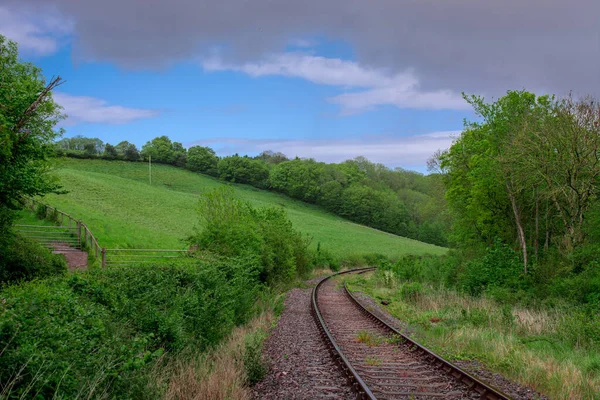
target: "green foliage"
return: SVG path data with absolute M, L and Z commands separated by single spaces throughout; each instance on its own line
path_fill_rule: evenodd
M 107 159 L 111 160 L 118 159 L 119 155 L 116 148 L 113 146 L 107 143 L 105 147 L 104 154 L 104 158 Z
M 248 386 L 253 386 L 261 380 L 265 376 L 268 371 L 268 367 L 262 355 L 262 346 L 266 337 L 265 332 L 261 331 L 254 332 L 256 333 L 246 335 L 244 339 L 245 342 L 243 360 L 246 373 L 246 378 Z
M 413 302 L 417 301 L 422 294 L 423 293 L 423 289 L 422 285 L 418 282 L 410 282 L 402 285 L 400 289 L 400 294 L 405 301 Z
M 319 163 L 312 159 L 306 160 L 295 159 L 297 160 L 282 162 L 272 168 L 269 177 L 271 187 L 278 191 L 285 193 L 291 197 L 296 198 L 311 203 L 316 203 L 321 191 L 319 183 L 325 163 Z
M 207 250 L 228 257 L 256 257 L 260 266 L 259 274 L 262 282 L 272 283 L 286 281 L 294 278 L 297 274 L 306 275 L 310 270 L 308 248 L 308 241 L 298 232 L 293 228 L 284 210 L 280 208 L 263 208 L 255 209 L 251 205 L 236 198 L 232 189 L 217 189 L 203 195 L 200 200 L 198 209 L 202 228 L 190 238 L 190 242 L 200 249 Z
M 121 159 L 128 161 L 139 161 L 140 157 L 139 151 L 135 145 L 126 141 L 123 141 L 115 146 L 117 153 Z
M 68 270 L 64 256 L 52 254 L 52 252 L 36 243 L 19 235 L 11 235 L 0 240 L 0 274 L 0 284 L 5 283 L 16 282 L 22 280 L 30 280 L 36 277 L 45 277 L 64 273 Z
M 252 185 L 259 188 L 266 188 L 269 175 L 269 170 L 267 166 L 264 162 L 246 157 L 235 155 L 222 158 L 218 163 L 218 169 L 219 177 L 226 181 L 238 183 L 244 183 Z
M 352 258 L 364 265 L 359 255 L 365 253 L 380 253 L 393 259 L 406 254 L 444 254 L 446 249 L 411 240 L 352 223 L 321 209 L 276 193 L 260 190 L 244 185 L 228 185 L 210 177 L 160 164 L 153 165 L 152 174 L 153 186 L 148 185 L 148 166 L 142 163 L 131 163 L 122 161 L 80 160 L 68 158 L 61 161 L 56 172 L 68 193 L 63 195 L 49 195 L 44 198 L 44 202 L 85 221 L 101 244 L 106 247 L 127 248 L 186 248 L 180 239 L 191 234 L 197 222 L 196 218 L 190 218 L 190 210 L 196 209 L 198 196 L 215 188 L 231 186 L 237 198 L 251 203 L 253 207 L 284 207 L 295 228 L 305 234 L 309 234 L 314 238 L 311 247 L 315 251 L 318 242 L 337 259 L 348 261 Z
M 213 150 L 210 147 L 194 146 L 189 148 L 187 153 L 186 168 L 191 171 L 203 173 L 214 176 L 217 176 L 217 170 L 218 158 Z
M 318 242 L 316 250 L 313 255 L 312 261 L 312 265 L 316 268 L 321 268 L 330 269 L 333 271 L 338 271 L 340 268 L 340 263 L 338 259 L 334 257 L 332 253 L 326 249 L 322 247 Z
M 509 287 L 515 290 L 527 284 L 526 278 L 522 275 L 522 265 L 518 255 L 513 249 L 508 246 L 504 245 L 497 240 L 492 248 L 489 248 L 486 253 L 482 258 L 471 261 L 466 264 L 464 273 L 460 279 L 460 285 L 466 292 L 472 295 L 479 295 L 488 288 L 499 286 L 500 287 Z
M 60 106 L 54 102 L 50 94 L 37 100 L 45 88 L 46 82 L 41 69 L 30 63 L 19 61 L 16 43 L 8 40 L 0 34 L 0 74 L 2 81 L 0 89 L 0 151 L 0 237 L 6 233 L 14 215 L 12 211 L 21 208 L 21 200 L 23 196 L 42 195 L 57 191 L 60 187 L 49 174 L 48 158 L 53 154 L 52 142 L 61 133 L 52 130 L 63 117 Z M 26 110 L 37 101 L 37 105 L 26 114 Z
M 182 147 L 181 143 L 173 142 L 166 136 L 160 136 L 162 137 L 157 137 L 145 144 L 142 148 L 141 155 L 144 160 L 148 161 L 151 156 L 153 162 L 173 165 L 183 167 L 186 165 L 186 150 Z
M 213 262 L 184 263 L 169 265 L 152 265 L 90 271 L 84 275 L 74 275 L 23 284 L 7 288 L 0 292 L 0 347 L 3 351 L 0 361 L 0 382 L 4 388 L 11 385 L 9 398 L 33 398 L 37 395 L 43 398 L 75 398 L 79 394 L 95 397 L 106 391 L 110 397 L 129 398 L 159 397 L 160 393 L 145 393 L 145 383 L 150 375 L 153 363 L 167 350 L 174 354 L 187 348 L 202 351 L 220 341 L 235 325 L 246 321 L 252 316 L 259 287 L 257 278 L 242 260 L 217 260 Z

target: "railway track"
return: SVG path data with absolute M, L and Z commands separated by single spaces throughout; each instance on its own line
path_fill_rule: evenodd
M 332 356 L 345 374 L 347 379 L 358 399 L 465 399 L 510 400 L 508 396 L 474 377 L 465 371 L 438 356 L 392 327 L 369 311 L 349 292 L 344 284 L 343 288 L 336 287 L 337 283 L 332 277 L 350 273 L 362 273 L 374 270 L 374 268 L 364 268 L 335 274 L 322 280 L 313 290 L 311 302 L 313 315 Z

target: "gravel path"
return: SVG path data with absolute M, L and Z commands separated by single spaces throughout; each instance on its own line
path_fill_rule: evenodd
M 354 399 L 345 379 L 337 366 L 333 363 L 320 335 L 315 322 L 310 312 L 310 301 L 311 289 L 294 289 L 289 292 L 284 304 L 285 308 L 275 328 L 271 329 L 270 336 L 265 343 L 264 352 L 270 363 L 270 367 L 266 377 L 253 388 L 253 398 L 258 399 Z

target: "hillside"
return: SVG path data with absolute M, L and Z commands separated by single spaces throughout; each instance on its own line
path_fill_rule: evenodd
M 189 235 L 197 223 L 196 206 L 198 195 L 226 184 L 216 179 L 166 165 L 152 165 L 152 186 L 148 181 L 148 164 L 116 161 L 63 159 L 58 162 L 56 173 L 68 194 L 46 196 L 44 201 L 86 222 L 104 247 L 185 248 L 184 238 Z M 238 196 L 256 206 L 284 206 L 295 227 L 313 237 L 312 247 L 319 243 L 337 256 L 346 257 L 353 254 L 380 253 L 390 257 L 396 257 L 406 254 L 443 254 L 447 249 L 386 233 L 347 221 L 321 209 L 276 193 L 264 191 L 245 185 L 233 185 Z

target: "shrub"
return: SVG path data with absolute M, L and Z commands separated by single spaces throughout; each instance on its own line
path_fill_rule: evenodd
M 298 275 L 306 275 L 310 270 L 310 259 L 308 249 L 309 240 L 294 229 L 284 210 L 279 208 L 254 208 L 248 203 L 234 197 L 233 190 L 229 189 L 216 189 L 202 196 L 199 203 L 199 211 L 202 228 L 188 239 L 201 250 L 207 250 L 226 257 L 240 257 L 257 260 L 251 264 L 258 266 L 260 281 L 271 284 L 292 279 Z
M 312 263 L 315 267 L 320 268 L 330 269 L 333 271 L 339 271 L 340 267 L 340 263 L 338 259 L 330 252 L 326 249 L 321 246 L 320 242 L 318 242 L 316 252 L 315 250 L 313 254 Z
M 417 282 L 411 282 L 403 285 L 400 290 L 400 294 L 402 298 L 406 301 L 413 302 L 417 301 L 422 294 L 423 288 L 421 284 Z
M 521 287 L 526 283 L 522 276 L 522 264 L 516 252 L 508 246 L 496 241 L 493 247 L 488 249 L 485 255 L 481 258 L 466 263 L 464 273 L 460 278 L 460 286 L 468 293 L 472 295 L 478 295 L 485 291 L 487 288 L 496 286 L 513 288 L 515 290 Z
M 151 373 L 151 366 L 166 350 L 176 353 L 187 348 L 202 351 L 220 341 L 235 325 L 246 321 L 255 313 L 254 306 L 260 286 L 256 275 L 244 260 L 217 259 L 210 262 L 182 262 L 170 265 L 153 265 L 97 270 L 91 270 L 87 274 L 59 277 L 12 286 L 0 292 L 0 383 L 13 385 L 8 389 L 9 397 L 34 397 L 37 392 L 39 398 L 76 398 L 81 393 L 94 398 L 106 391 L 109 398 L 138 398 L 159 397 L 161 393 L 146 393 L 147 380 Z
M 5 282 L 13 282 L 21 280 L 30 280 L 36 277 L 45 277 L 65 273 L 67 269 L 67 265 L 63 255 L 54 254 L 49 250 L 30 240 L 19 235 L 6 237 L 0 244 L 0 253 L 2 256 L 0 259 L 0 283 Z
M 42 204 L 38 204 L 36 207 L 35 212 L 37 218 L 41 220 L 45 219 L 47 215 L 47 209 L 46 205 Z
M 251 334 L 246 335 L 243 359 L 245 371 L 246 371 L 246 378 L 248 385 L 252 386 L 259 382 L 266 374 L 268 370 L 267 365 L 262 356 L 262 348 L 265 338 L 265 333 L 262 331 L 258 331 Z

